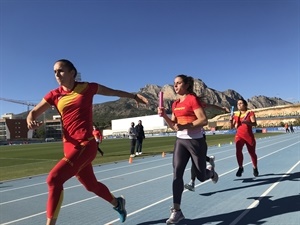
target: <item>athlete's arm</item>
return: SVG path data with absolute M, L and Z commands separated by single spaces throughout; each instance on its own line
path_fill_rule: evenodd
M 241 122 L 250 126 L 257 126 L 257 123 L 256 118 L 254 113 L 253 112 L 250 116 L 250 121 L 245 120 L 247 121 L 243 121 Z
M 208 124 L 208 120 L 205 112 L 203 108 L 201 107 L 200 107 L 194 110 L 194 114 L 198 118 L 191 123 L 190 123 L 183 125 L 177 124 L 178 130 L 191 129 L 196 128 L 200 126 L 202 127 L 207 125 Z
M 233 129 L 235 127 L 236 121 L 234 119 L 234 115 L 233 115 L 231 116 L 230 117 L 230 121 L 229 119 L 230 123 L 230 129 Z
M 34 129 L 38 127 L 43 123 L 38 121 L 37 122 L 37 118 L 51 106 L 45 99 L 42 99 L 29 113 L 27 117 L 27 125 L 28 129 Z
M 148 104 L 148 100 L 146 98 L 139 94 L 133 94 L 125 91 L 112 89 L 103 85 L 99 84 L 98 85 L 98 89 L 97 94 L 101 95 L 110 96 L 115 96 L 119 97 L 130 98 L 134 99 L 137 103 Z
M 158 113 L 161 114 L 164 119 L 168 125 L 172 130 L 175 130 L 174 126 L 176 122 L 176 118 L 174 114 L 172 113 L 171 119 L 165 112 L 165 109 L 163 107 L 159 107 L 161 108 L 158 108 Z
M 174 113 L 172 113 L 171 118 L 167 115 L 164 107 L 158 107 L 157 110 L 158 110 L 158 114 L 162 116 L 160 117 L 163 117 L 165 121 L 172 130 L 175 130 L 174 126 L 176 122 L 177 121 L 175 116 Z

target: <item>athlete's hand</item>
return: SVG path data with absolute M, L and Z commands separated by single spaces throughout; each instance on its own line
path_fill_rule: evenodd
M 138 104 L 141 103 L 142 104 L 146 104 L 147 106 L 148 102 L 147 98 L 146 98 L 143 96 L 139 94 L 137 94 L 134 96 L 134 100 L 137 102 L 137 108 L 139 105 Z
M 157 108 L 158 112 L 158 116 L 159 115 L 163 117 L 166 113 L 165 112 L 165 108 L 163 107 L 159 107 Z
M 27 125 L 28 129 L 36 129 L 44 123 L 42 121 L 38 121 L 34 120 L 32 121 L 27 121 Z
M 226 107 L 221 107 L 223 108 L 225 112 L 229 113 L 231 111 Z
M 174 130 L 177 131 L 181 131 L 185 129 L 187 129 L 186 126 L 187 125 L 182 125 L 177 123 L 175 124 L 174 125 Z

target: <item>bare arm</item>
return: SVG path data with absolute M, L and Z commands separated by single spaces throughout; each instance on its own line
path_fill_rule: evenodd
M 169 116 L 165 114 L 163 114 L 163 117 L 167 123 L 169 127 L 173 130 L 175 130 L 176 118 L 174 114 L 172 112 L 171 118 L 167 117 Z
M 159 107 L 157 108 L 158 110 L 158 114 L 162 116 L 168 125 L 171 129 L 175 130 L 174 126 L 176 122 L 176 119 L 174 114 L 172 113 L 171 119 L 167 114 L 166 115 L 165 108 L 163 107 Z
M 110 96 L 115 96 L 119 97 L 130 98 L 134 99 L 137 103 L 148 104 L 148 100 L 146 98 L 139 94 L 133 94 L 125 91 L 112 89 L 103 85 L 98 84 L 98 89 L 97 94 L 101 95 Z
M 250 121 L 252 122 L 246 121 L 242 121 L 242 123 L 252 126 L 257 126 L 256 118 L 254 114 L 253 113 L 250 117 Z
M 40 126 L 42 122 L 38 122 L 37 119 L 39 116 L 49 108 L 50 108 L 50 104 L 48 103 L 43 99 L 29 112 L 29 113 L 27 117 L 27 125 L 28 129 L 35 129 Z
M 203 108 L 199 108 L 195 110 L 194 109 L 195 116 L 196 114 L 197 119 L 191 123 L 183 125 L 177 124 L 177 120 L 174 114 L 172 112 L 172 118 L 169 118 L 165 111 L 164 107 L 158 107 L 158 113 L 162 115 L 162 116 L 165 120 L 171 129 L 178 131 L 178 130 L 191 129 L 196 128 L 194 127 L 204 126 L 208 124 L 208 122 L 205 111 L 204 112 Z
M 235 127 L 236 121 L 233 119 L 234 115 L 231 115 L 230 118 L 229 122 L 230 120 L 230 129 L 233 129 Z
M 236 122 L 232 120 L 230 120 L 230 129 L 232 129 L 236 126 L 235 125 Z

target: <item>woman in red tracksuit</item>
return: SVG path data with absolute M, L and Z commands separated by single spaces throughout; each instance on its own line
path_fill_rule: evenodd
M 63 144 L 64 156 L 54 167 L 50 172 L 47 178 L 48 191 L 47 210 L 47 220 L 46 225 L 55 225 L 61 206 L 63 198 L 63 184 L 72 177 L 75 176 L 87 190 L 94 193 L 98 196 L 110 203 L 119 214 L 121 223 L 126 220 L 127 213 L 125 207 L 125 200 L 122 196 L 117 198 L 111 193 L 107 186 L 97 180 L 93 171 L 92 162 L 96 156 L 97 152 L 97 145 L 92 133 L 93 128 L 92 105 L 94 95 L 99 94 L 109 96 L 115 96 L 135 99 L 136 102 L 145 104 L 149 101 L 140 94 L 135 95 L 124 91 L 111 89 L 97 83 L 81 82 L 76 82 L 77 70 L 69 60 L 62 59 L 55 62 L 54 67 L 54 74 L 59 86 L 59 87 L 47 93 L 41 101 L 29 113 L 27 117 L 27 125 L 29 129 L 36 129 L 41 123 L 36 119 L 51 106 L 55 106 L 61 116 L 63 129 Z
M 236 146 L 236 156 L 239 168 L 236 174 L 237 177 L 241 177 L 242 173 L 244 172 L 243 165 L 243 155 L 242 150 L 244 145 L 246 144 L 248 151 L 250 155 L 253 166 L 253 174 L 256 178 L 259 174 L 257 166 L 256 143 L 256 141 L 252 129 L 252 127 L 257 125 L 255 115 L 253 111 L 247 109 L 247 105 L 248 106 L 247 102 L 243 99 L 239 99 L 237 103 L 238 112 L 234 113 L 230 118 L 230 123 L 231 129 L 236 128 L 235 142 Z

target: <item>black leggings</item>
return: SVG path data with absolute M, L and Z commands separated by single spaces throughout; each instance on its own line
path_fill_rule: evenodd
M 173 203 L 179 204 L 181 203 L 182 193 L 184 189 L 183 175 L 187 164 L 190 158 L 192 159 L 192 162 L 195 166 L 195 171 L 197 179 L 202 182 L 209 179 L 213 176 L 213 172 L 206 169 L 206 162 L 207 146 L 206 142 L 204 138 L 196 139 L 181 139 L 177 138 L 175 144 L 173 156 Z
M 136 152 L 142 152 L 142 148 L 143 138 L 139 138 L 138 136 L 136 144 Z
M 131 145 L 130 150 L 130 154 L 134 154 L 136 143 L 136 139 L 130 139 L 131 141 L 130 140 Z

